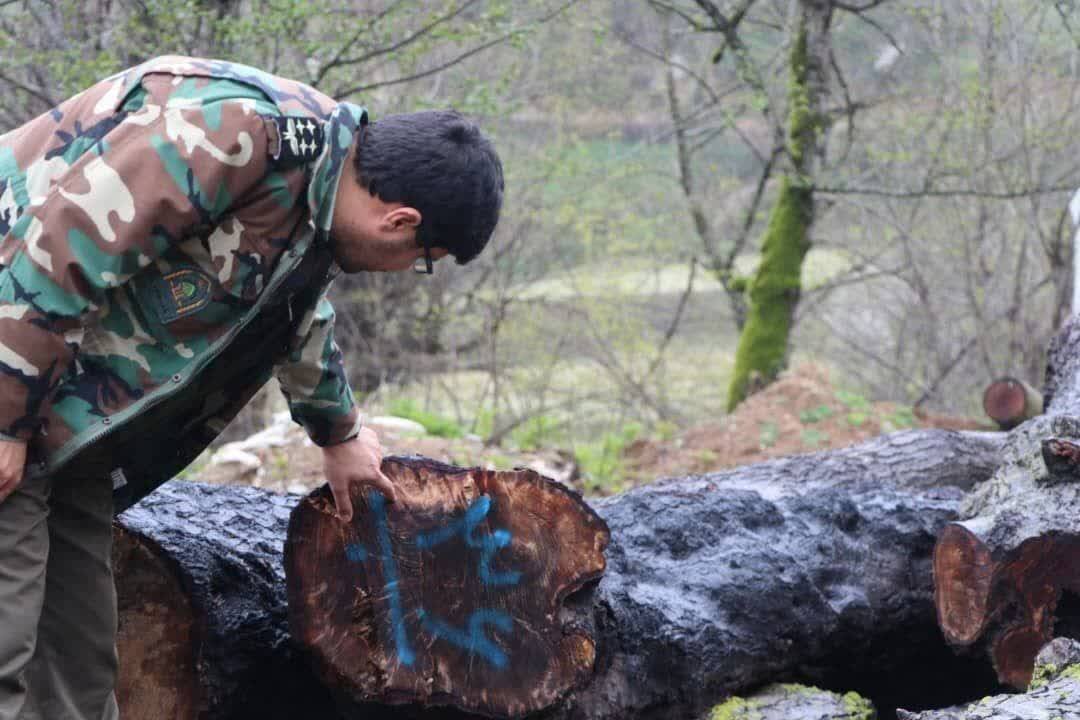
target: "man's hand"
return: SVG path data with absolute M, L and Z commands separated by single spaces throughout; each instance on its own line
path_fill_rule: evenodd
M 376 432 L 364 426 L 355 438 L 340 444 L 323 448 L 324 458 L 324 473 L 332 492 L 339 517 L 347 523 L 352 520 L 352 504 L 349 489 L 354 482 L 373 487 L 383 493 L 390 502 L 397 502 L 397 493 L 392 482 L 381 470 L 382 452 Z
M 0 440 L 0 502 L 4 501 L 19 485 L 23 477 L 26 458 L 26 442 L 17 440 Z

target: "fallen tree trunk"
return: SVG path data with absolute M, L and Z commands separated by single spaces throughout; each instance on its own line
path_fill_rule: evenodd
M 281 552 L 289 513 L 301 496 L 283 496 L 245 487 L 211 486 L 173 480 L 118 517 L 114 533 L 114 565 L 117 582 L 119 619 L 118 648 L 121 662 L 117 693 L 121 716 L 127 720 L 175 720 L 333 718 L 331 699 L 293 649 L 288 637 Z
M 960 519 L 944 528 L 934 551 L 935 598 L 940 625 L 947 640 L 959 648 L 985 645 L 1000 680 L 1019 688 L 1029 683 L 1037 650 L 1059 633 L 1061 624 L 1076 623 L 1075 595 L 1080 594 L 1080 363 L 1080 327 L 1074 319 L 1058 336 L 1050 348 L 1046 392 L 1047 414 L 1028 421 L 1009 434 L 1000 467 L 989 481 L 974 490 L 960 507 Z
M 463 717 L 458 711 L 423 706 L 456 705 L 516 717 L 531 704 L 546 718 L 687 718 L 704 712 L 727 696 L 775 680 L 802 679 L 827 687 L 865 691 L 867 667 L 899 686 L 903 680 L 888 673 L 919 663 L 928 676 L 944 674 L 936 663 L 954 662 L 949 680 L 956 682 L 958 661 L 938 657 L 928 564 L 934 536 L 954 514 L 963 492 L 995 465 L 999 438 L 996 434 L 925 431 L 888 436 L 845 450 L 785 459 L 698 478 L 671 480 L 603 501 L 596 509 L 612 530 L 606 575 L 595 584 L 604 526 L 579 499 L 526 473 L 461 472 L 442 466 L 389 458 L 384 468 L 399 479 L 412 472 L 447 495 L 440 511 L 384 518 L 347 532 L 330 513 L 325 491 L 313 493 L 292 529 L 309 540 L 294 547 L 293 569 L 324 580 L 323 588 L 310 585 L 288 611 L 343 643 L 313 656 L 318 673 L 309 672 L 288 638 L 281 553 L 285 538 L 284 513 L 300 499 L 256 490 L 172 482 L 122 516 L 117 568 L 123 615 L 121 698 L 125 717 L 346 718 Z M 389 583 L 379 567 L 386 540 L 399 559 L 399 592 L 413 574 L 423 574 L 422 592 L 397 596 L 415 667 L 438 668 L 423 684 L 392 685 L 400 655 Z M 546 531 L 568 565 L 521 539 Z M 469 482 L 495 499 L 486 509 L 460 491 Z M 415 562 L 399 552 L 411 543 L 414 552 L 447 558 L 447 563 Z M 509 626 L 498 615 L 500 601 L 503 608 L 549 607 L 534 618 L 513 608 Z M 493 488 L 493 476 L 517 477 L 510 490 Z M 351 594 L 357 599 L 327 611 L 321 604 Z M 318 651 L 319 632 L 295 635 Z M 411 702 L 412 708 L 393 708 L 361 701 Z M 461 701 L 461 688 L 473 693 L 472 707 Z M 510 589 L 517 605 L 499 599 Z M 333 545 L 336 553 L 310 552 Z M 499 671 L 514 681 L 498 683 Z
M 412 704 L 412 710 L 445 704 L 506 718 L 548 707 L 543 718 L 686 718 L 703 712 L 730 693 L 789 676 L 843 682 L 871 664 L 879 674 L 917 662 L 933 673 L 932 645 L 942 662 L 953 662 L 935 627 L 929 557 L 938 529 L 953 518 L 963 490 L 982 479 L 996 463 L 1000 435 L 929 431 L 898 434 L 837 452 L 790 458 L 709 476 L 668 481 L 597 503 L 597 511 L 612 529 L 608 567 L 599 585 L 568 594 L 596 572 L 588 558 L 603 536 L 577 500 L 559 492 L 561 510 L 509 490 L 492 507 L 514 510 L 475 527 L 487 536 L 527 515 L 528 522 L 569 523 L 557 541 L 533 541 L 575 558 L 575 573 L 553 573 L 558 582 L 536 582 L 525 548 L 536 531 L 517 527 L 490 572 L 522 571 L 523 592 L 534 609 L 509 611 L 512 621 L 478 634 L 465 631 L 478 608 L 505 607 L 516 598 L 481 586 L 483 572 L 462 536 L 446 557 L 426 556 L 429 535 L 444 522 L 460 536 L 480 491 L 459 492 L 454 487 L 490 488 L 494 478 L 505 474 L 387 461 L 386 472 L 410 489 L 429 492 L 417 517 L 381 515 L 388 509 L 368 502 L 365 521 L 342 527 L 325 492 L 312 495 L 293 515 L 289 543 L 290 616 L 297 640 L 311 651 L 323 680 L 353 702 L 377 701 Z M 430 608 L 448 607 L 456 620 L 432 625 Z M 371 717 L 372 707 L 360 704 L 345 717 Z M 504 665 L 493 662 L 487 642 L 502 650 Z M 536 483 L 531 474 L 517 474 L 515 482 Z M 547 607 L 554 624 L 535 607 Z
M 933 608 L 930 554 L 937 532 L 954 517 L 964 491 L 985 479 L 997 463 L 1001 434 L 928 430 L 898 433 L 841 450 L 792 457 L 705 476 L 657 483 L 600 502 L 596 508 L 612 529 L 609 567 L 596 592 L 594 610 L 602 637 L 602 669 L 593 683 L 575 696 L 555 716 L 575 719 L 695 717 L 723 697 L 772 681 L 797 680 L 841 690 L 856 690 L 886 708 L 917 682 L 928 696 L 947 698 L 970 674 L 977 685 L 987 686 L 989 680 L 964 659 L 954 659 L 940 639 Z
M 795 684 L 773 684 L 745 697 L 733 697 L 713 709 L 706 720 L 876 720 L 877 714 L 872 704 L 856 693 L 850 692 L 842 695 L 812 687 Z

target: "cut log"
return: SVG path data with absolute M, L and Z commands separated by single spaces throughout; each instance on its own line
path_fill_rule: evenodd
M 1063 611 L 1080 591 L 1080 413 L 1080 327 L 1075 320 L 1069 323 L 1051 345 L 1046 390 L 1047 414 L 1032 419 L 1011 432 L 1003 453 L 1003 462 L 991 479 L 973 491 L 960 507 L 960 518 L 943 529 L 934 552 L 935 599 L 940 625 L 947 640 L 957 647 L 985 646 L 1000 680 L 1020 689 L 1031 679 L 1036 651 L 1056 635 L 1062 623 L 1076 623 L 1075 610 Z
M 501 472 L 455 468 L 423 459 L 392 458 L 382 466 L 409 502 L 388 506 L 380 493 L 357 488 L 353 499 L 355 518 L 347 525 L 338 520 L 328 491 L 316 491 L 293 511 L 285 553 L 290 625 L 295 640 L 309 652 L 323 682 L 357 702 L 408 703 L 422 706 L 447 705 L 493 717 L 518 717 L 547 707 L 593 678 L 597 641 L 587 629 L 562 620 L 566 598 L 603 573 L 609 534 L 604 521 L 575 493 L 528 470 Z
M 1068 638 L 1058 638 L 1042 648 L 1037 655 L 1034 666 L 1035 678 L 1027 692 L 1020 694 L 1004 694 L 985 697 L 975 702 L 955 707 L 916 713 L 900 709 L 897 714 L 899 720 L 1080 720 L 1080 643 Z
M 176 720 L 334 718 L 332 699 L 290 645 L 287 631 L 282 549 L 289 512 L 302 496 L 281 496 L 251 488 L 217 486 L 171 481 L 118 517 L 114 535 L 114 564 L 118 593 L 120 674 L 116 691 L 124 720 Z
M 597 509 L 613 531 L 608 568 L 591 605 L 580 605 L 581 615 L 592 613 L 601 639 L 598 677 L 551 716 L 576 720 L 698 717 L 723 698 L 774 681 L 794 680 L 833 689 L 859 691 L 880 706 L 894 706 L 913 685 L 929 700 L 961 701 L 964 684 L 993 688 L 992 674 L 970 659 L 954 657 L 940 637 L 933 606 L 930 554 L 938 531 L 954 517 L 964 489 L 985 480 L 997 464 L 1002 434 L 931 430 L 897 433 L 841 450 L 787 458 L 705 476 L 657 483 L 597 503 Z
M 994 381 L 986 388 L 983 398 L 984 412 L 1003 430 L 1010 430 L 1022 423 L 1042 413 L 1044 406 L 1042 394 L 1025 382 L 1011 377 L 1003 377 Z

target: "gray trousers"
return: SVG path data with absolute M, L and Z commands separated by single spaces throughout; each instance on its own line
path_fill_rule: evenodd
M 65 481 L 62 477 L 27 480 L 0 505 L 0 720 L 114 720 L 119 717 L 114 692 L 118 663 L 115 645 L 117 629 L 116 595 L 112 572 L 112 486 L 107 477 L 97 481 Z

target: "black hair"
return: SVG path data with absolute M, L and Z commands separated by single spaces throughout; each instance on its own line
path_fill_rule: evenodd
M 433 247 L 446 248 L 460 265 L 475 258 L 486 246 L 498 222 L 504 189 L 502 164 L 493 146 L 476 125 L 454 110 L 443 110 L 390 115 L 367 125 L 355 155 L 358 181 L 369 192 L 385 202 L 399 202 L 417 209 L 422 215 L 417 237 Z

